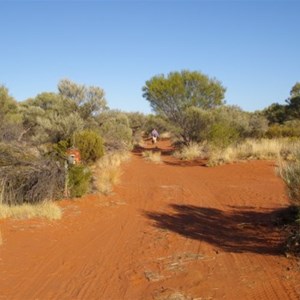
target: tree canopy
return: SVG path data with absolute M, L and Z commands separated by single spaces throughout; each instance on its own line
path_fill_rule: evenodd
M 107 108 L 107 103 L 105 97 L 104 90 L 99 87 L 93 86 L 87 86 L 75 83 L 67 79 L 64 79 L 59 82 L 58 86 L 59 94 L 63 97 L 72 101 L 77 105 L 79 113 L 83 119 L 87 118 L 100 113 Z
M 196 71 L 188 71 L 184 70 L 180 72 L 171 72 L 166 77 L 163 75 L 157 75 L 148 80 L 143 88 L 143 96 L 149 101 L 151 106 L 155 112 L 165 115 L 171 120 L 176 121 L 181 115 L 183 110 L 189 107 L 194 106 L 206 109 L 212 108 L 223 104 L 224 95 L 226 90 L 218 80 L 209 78 L 208 76 Z
M 165 117 L 174 124 L 181 128 L 181 135 L 187 143 L 190 139 L 186 134 L 187 132 L 184 128 L 186 121 L 185 111 L 192 107 L 200 108 L 205 110 L 217 107 L 224 104 L 224 96 L 226 90 L 218 80 L 210 78 L 201 72 L 184 70 L 180 72 L 170 72 L 167 76 L 159 75 L 153 77 L 144 84 L 143 91 L 143 95 L 150 104 L 153 110 L 157 113 Z

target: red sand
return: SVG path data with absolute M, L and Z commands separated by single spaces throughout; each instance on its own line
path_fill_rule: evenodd
M 0 243 L 0 299 L 101 299 L 105 300 L 134 299 L 174 300 L 195 299 L 300 299 L 300 271 L 296 261 L 285 257 L 281 250 L 284 232 L 275 226 L 277 214 L 289 204 L 282 181 L 276 176 L 274 163 L 263 161 L 248 162 L 209 168 L 198 163 L 182 163 L 169 156 L 167 142 L 161 142 L 157 145 L 163 152 L 161 165 L 144 161 L 138 152 L 134 153 L 131 161 L 123 165 L 123 174 L 121 182 L 110 196 L 89 196 L 76 201 L 63 201 L 64 217 L 59 221 L 31 220 L 1 220 L 2 246 Z

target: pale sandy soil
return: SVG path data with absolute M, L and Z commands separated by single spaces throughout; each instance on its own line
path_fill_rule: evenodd
M 282 252 L 283 232 L 277 225 L 278 215 L 287 206 L 288 201 L 282 181 L 276 176 L 274 163 L 261 161 L 233 164 L 212 168 L 205 167 L 200 163 L 182 163 L 167 155 L 170 149 L 166 142 L 159 142 L 158 147 L 163 149 L 162 164 L 154 164 L 143 159 L 137 150 L 130 162 L 123 165 L 123 174 L 121 182 L 110 196 L 89 196 L 76 201 L 64 201 L 60 204 L 64 209 L 64 215 L 61 221 L 30 220 L 5 220 L 0 223 L 1 238 L 0 249 L 0 299 L 101 299 L 105 300 L 138 299 L 170 300 L 205 299 L 259 299 L 263 300 L 284 299 L 300 299 L 300 268 L 295 260 L 286 258 Z

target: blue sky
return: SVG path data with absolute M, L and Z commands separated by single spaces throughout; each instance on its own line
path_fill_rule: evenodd
M 172 71 L 195 70 L 216 78 L 227 88 L 226 97 L 227 104 L 235 104 L 248 111 L 262 109 L 275 102 L 284 103 L 293 85 L 300 80 L 300 24 L 299 19 L 300 1 L 273 0 L 255 1 L 248 0 L 232 1 L 174 1 L 170 0 L 160 1 L 49 1 L 0 1 L 0 84 L 4 84 L 15 99 L 21 101 L 45 91 L 56 92 L 59 79 L 68 78 L 80 84 L 99 86 L 105 90 L 107 102 L 110 108 L 130 111 L 151 112 L 149 104 L 142 96 L 142 88 L 146 80 L 157 74 L 167 74 Z

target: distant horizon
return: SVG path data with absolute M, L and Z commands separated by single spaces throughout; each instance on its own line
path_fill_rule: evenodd
M 294 84 L 300 81 L 300 61 L 298 56 L 300 25 L 298 21 L 300 2 L 295 1 L 149 1 L 123 1 L 11 1 L 0 1 L 2 16 L 0 23 L 0 31 L 3 41 L 0 47 L 0 84 L 7 87 L 11 96 L 20 102 L 44 92 L 57 92 L 57 84 L 62 79 L 67 78 L 79 84 L 99 86 L 105 91 L 107 103 L 110 108 L 130 112 L 153 113 L 149 104 L 142 96 L 142 88 L 147 80 L 156 75 L 183 70 L 198 71 L 220 81 L 226 89 L 225 100 L 227 105 L 236 105 L 245 111 L 251 112 L 264 109 L 274 103 L 284 104 Z

